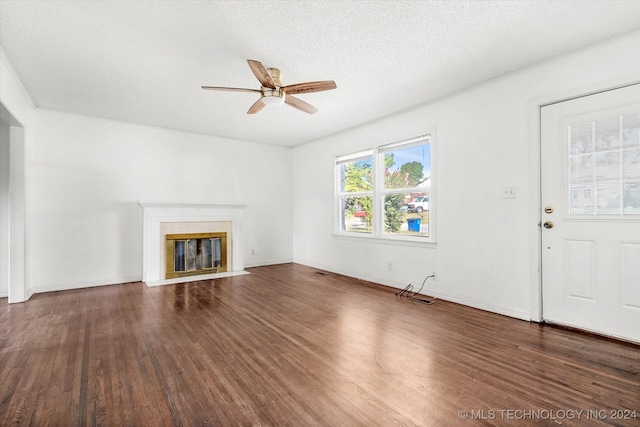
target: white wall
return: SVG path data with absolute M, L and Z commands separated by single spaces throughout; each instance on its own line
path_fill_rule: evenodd
M 200 203 L 233 202 L 247 204 L 243 224 L 243 230 L 246 266 L 292 261 L 292 230 L 291 149 L 89 117 L 43 109 L 36 109 L 36 133 L 27 163 L 30 181 L 28 211 L 33 276 L 30 281 L 33 292 L 142 280 L 142 214 L 137 202 Z
M 431 282 L 423 293 L 525 319 L 536 318 L 538 275 L 539 167 L 537 157 L 539 143 L 535 132 L 537 116 L 533 107 L 536 99 L 558 99 L 640 80 L 640 56 L 636 53 L 640 42 L 640 32 L 518 73 L 513 74 L 408 111 L 294 149 L 293 161 L 294 187 L 294 261 L 396 287 L 403 287 L 410 282 L 419 287 L 426 275 L 435 270 L 438 280 Z M 334 236 L 334 157 L 376 145 L 393 142 L 431 131 L 435 131 L 435 203 L 437 244 L 433 247 L 408 246 Z M 517 199 L 501 199 L 500 194 L 502 186 L 517 186 Z

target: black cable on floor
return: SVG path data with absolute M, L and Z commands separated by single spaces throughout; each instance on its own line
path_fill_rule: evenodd
M 411 284 L 408 285 L 400 291 L 396 293 L 396 296 L 402 296 L 406 294 L 406 298 L 410 300 L 420 302 L 426 304 L 434 304 L 435 298 L 432 300 L 420 298 L 416 298 L 416 294 L 420 294 L 426 282 L 430 278 L 434 278 L 435 274 L 426 277 L 422 283 L 421 287 L 415 292 L 413 292 L 413 285 Z

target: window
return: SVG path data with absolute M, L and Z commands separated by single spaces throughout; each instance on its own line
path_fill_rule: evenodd
M 433 218 L 432 166 L 431 157 L 432 139 L 429 134 L 412 139 L 390 144 L 336 158 L 338 229 L 339 233 L 405 240 L 416 240 L 427 241 L 432 240 Z
M 372 233 L 373 191 L 374 184 L 373 163 L 373 150 L 338 158 L 337 163 L 339 174 L 340 190 L 340 209 L 342 230 L 350 232 Z
M 633 113 L 569 126 L 568 131 L 569 161 L 569 191 L 572 196 L 570 207 L 570 215 L 629 215 L 640 214 L 640 113 Z

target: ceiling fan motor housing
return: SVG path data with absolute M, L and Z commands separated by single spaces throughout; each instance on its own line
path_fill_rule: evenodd
M 278 89 L 281 85 L 282 87 L 281 78 L 281 70 L 280 70 L 276 68 L 268 68 L 269 73 L 271 76 L 275 84 Z
M 274 83 L 276 87 L 275 89 L 263 86 L 261 89 L 262 93 L 262 97 L 261 99 L 264 104 L 271 106 L 275 106 L 284 104 L 285 98 L 285 92 L 281 88 L 281 71 L 276 68 L 268 68 L 268 71 L 271 76 Z

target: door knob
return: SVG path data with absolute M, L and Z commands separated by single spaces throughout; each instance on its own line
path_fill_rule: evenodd
M 546 221 L 543 225 L 545 228 L 549 229 L 553 228 L 554 225 L 552 221 Z

